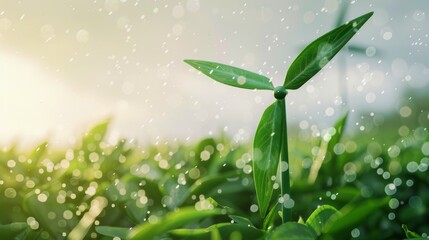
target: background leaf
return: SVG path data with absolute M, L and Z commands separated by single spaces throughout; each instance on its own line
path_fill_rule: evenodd
M 272 207 L 265 218 L 264 217 L 262 229 L 267 230 L 273 227 L 274 227 L 276 218 L 280 216 L 276 213 L 278 213 L 280 209 L 280 205 L 278 201 L 272 206 Z
M 319 174 L 319 170 L 325 171 L 327 176 L 329 176 L 334 179 L 338 178 L 335 173 L 342 170 L 343 166 L 337 163 L 338 162 L 337 155 L 334 150 L 335 146 L 339 143 L 343 134 L 348 115 L 347 111 L 335 124 L 335 125 L 326 132 L 322 138 L 319 150 L 313 162 L 308 179 L 309 183 L 313 184 Z M 324 169 L 321 169 L 323 163 L 325 165 Z
M 285 239 L 292 240 L 313 240 L 317 239 L 317 238 L 316 234 L 312 228 L 306 225 L 295 222 L 286 222 L 280 226 L 275 229 L 269 237 L 268 239 L 271 240 L 281 240 Z
M 176 229 L 171 231 L 171 235 L 179 237 L 179 239 L 199 239 L 203 240 L 211 238 L 213 240 L 213 236 L 221 237 L 219 239 L 257 239 L 261 238 L 266 234 L 262 230 L 243 224 L 222 223 L 218 223 L 210 226 L 206 228 L 190 229 Z
M 17 223 L 13 223 L 5 225 L 0 225 L 0 236 L 4 239 L 12 239 L 16 236 L 25 231 L 28 227 L 27 223 L 21 222 L 15 222 Z
M 323 205 L 316 209 L 309 217 L 306 222 L 306 224 L 314 229 L 318 236 L 325 232 L 327 226 L 331 217 L 340 213 L 338 210 L 333 207 L 329 205 Z
M 174 212 L 168 213 L 166 216 L 155 223 L 146 222 L 142 224 L 135 227 L 128 235 L 128 239 L 153 239 L 158 236 L 171 230 L 175 229 L 191 222 L 199 220 L 208 217 L 222 214 L 220 209 L 206 210 L 199 211 L 192 207 L 186 207 L 178 210 Z
M 254 227 L 253 223 L 248 219 L 248 218 L 236 215 L 229 215 L 230 218 L 235 222 L 242 225 Z
M 277 171 L 278 167 L 281 149 L 282 117 L 285 110 L 280 102 L 276 101 L 265 110 L 260 121 L 255 135 L 253 147 L 253 165 L 255 188 L 259 205 L 261 215 L 264 217 L 270 203 L 273 191 L 273 182 L 272 177 L 277 175 Z
M 67 224 L 59 225 L 58 219 L 50 219 L 48 213 L 52 212 L 57 216 L 63 216 L 64 212 L 69 211 L 70 213 L 76 208 L 70 204 L 59 204 L 53 196 L 49 196 L 45 202 L 38 201 L 38 195 L 34 193 L 28 193 L 23 202 L 24 208 L 29 214 L 29 215 L 34 217 L 43 229 L 45 229 L 52 237 L 57 239 L 61 238 L 63 232 L 68 232 L 72 230 L 72 228 L 76 226 L 78 222 L 78 219 L 76 215 L 74 215 L 69 219 L 63 219 Z
M 211 176 L 210 175 L 197 180 L 194 184 L 190 187 L 188 195 L 195 195 L 197 196 L 205 192 L 209 192 L 212 189 L 224 183 L 225 179 L 237 177 L 239 176 L 237 172 L 228 172 L 226 173 L 222 173 L 217 175 Z
M 217 81 L 231 86 L 248 89 L 274 90 L 274 86 L 267 77 L 246 70 L 223 64 L 219 63 L 206 61 L 196 60 L 183 60 L 187 63 L 209 77 Z
M 355 19 L 331 31 L 320 37 L 308 45 L 298 56 L 291 65 L 287 73 L 284 84 L 284 87 L 288 89 L 297 89 L 307 82 L 311 78 L 321 70 L 340 50 L 355 34 L 373 14 L 373 12 L 370 12 Z
M 118 237 L 122 239 L 125 239 L 130 229 L 128 228 L 117 227 L 103 226 L 96 226 L 95 228 L 96 232 L 97 232 L 103 235 L 111 237 Z
M 388 197 L 380 199 L 367 199 L 363 202 L 357 205 L 353 204 L 346 206 L 340 211 L 343 215 L 337 215 L 340 216 L 336 218 L 329 224 L 327 232 L 330 234 L 334 234 L 346 231 L 349 231 L 354 228 L 360 223 L 364 221 L 368 216 L 372 214 L 378 209 L 383 206 L 387 205 L 389 201 Z
M 409 230 L 407 226 L 404 224 L 402 224 L 402 227 L 406 235 L 407 239 L 415 239 L 417 238 L 418 239 L 420 238 L 425 239 L 423 238 L 418 234 L 414 232 Z

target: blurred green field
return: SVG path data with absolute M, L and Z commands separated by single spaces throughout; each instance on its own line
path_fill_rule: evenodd
M 51 149 L 48 142 L 43 142 L 30 151 L 19 150 L 15 147 L 3 147 L 0 152 L 0 233 L 3 239 L 113 239 L 124 238 L 130 229 L 148 222 L 156 224 L 160 234 L 157 239 L 256 239 L 263 224 L 257 208 L 253 184 L 251 157 L 251 143 L 242 143 L 221 134 L 215 138 L 203 139 L 190 146 L 176 141 L 163 141 L 150 145 L 141 145 L 124 139 L 111 146 L 103 140 L 108 132 L 109 120 L 97 125 L 86 133 L 78 144 L 67 149 Z M 420 106 L 409 106 L 411 114 L 405 117 L 401 112 L 389 115 L 362 114 L 360 125 L 365 126 L 362 131 L 350 132 L 341 139 L 326 136 L 336 128 L 317 130 L 316 126 L 305 129 L 291 128 L 289 140 L 291 161 L 293 220 L 306 219 L 318 206 L 329 204 L 352 217 L 344 219 L 334 239 L 406 239 L 402 224 L 425 238 L 428 233 L 429 176 L 427 172 L 429 163 L 429 127 L 428 111 Z M 228 210 L 228 214 L 216 215 L 190 221 L 176 222 L 169 229 L 163 219 L 167 214 L 187 207 L 198 210 L 211 209 L 216 206 Z M 182 234 L 190 229 L 204 229 L 191 235 Z M 281 222 L 278 216 L 274 218 L 274 224 Z M 216 238 L 214 232 L 220 233 L 221 238 Z M 355 123 L 348 122 L 346 129 Z

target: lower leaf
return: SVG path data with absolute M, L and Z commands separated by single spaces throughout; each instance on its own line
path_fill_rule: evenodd
M 260 121 L 255 135 L 253 147 L 253 168 L 255 189 L 260 210 L 261 216 L 265 216 L 273 194 L 273 186 L 277 173 L 281 151 L 282 129 L 282 117 L 284 109 L 279 101 L 276 101 L 265 110 Z

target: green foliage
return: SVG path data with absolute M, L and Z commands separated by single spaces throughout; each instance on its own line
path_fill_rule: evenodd
M 372 127 L 372 131 L 344 136 L 348 113 L 343 116 L 319 137 L 312 136 L 309 130 L 298 130 L 293 128 L 288 140 L 285 103 L 283 99 L 287 92 L 283 86 L 274 89 L 268 78 L 234 67 L 206 61 L 186 60 L 189 64 L 217 81 L 240 88 L 274 90 L 277 99 L 264 113 L 258 126 L 252 148 L 250 142 L 239 145 L 227 137 L 204 139 L 192 145 L 185 145 L 178 142 L 143 146 L 122 140 L 112 145 L 105 141 L 110 120 L 102 122 L 89 131 L 77 145 L 67 149 L 50 149 L 48 142 L 43 142 L 30 151 L 19 151 L 14 147 L 0 149 L 0 237 L 7 239 L 35 240 L 40 239 L 110 239 L 117 236 L 123 239 L 292 239 L 403 239 L 424 239 L 429 230 L 425 220 L 429 218 L 426 205 L 429 201 L 427 170 L 429 163 L 426 147 L 429 141 L 426 115 L 415 124 L 388 115 L 381 131 L 373 122 L 365 126 Z M 300 87 L 323 66 L 314 61 L 331 59 L 338 51 L 370 17 L 369 13 L 333 30 L 312 43 L 296 59 L 289 70 L 285 87 L 291 90 Z M 294 195 L 295 204 L 293 216 L 275 196 Z M 411 130 L 409 135 L 397 135 L 398 126 L 405 126 Z M 326 43 L 336 45 L 325 51 Z M 289 190 L 289 176 L 294 189 Z M 409 230 L 405 223 L 421 235 Z M 281 189 L 274 189 L 273 185 L 281 185 Z M 288 153 L 288 144 L 294 150 Z M 251 164 L 252 150 L 255 158 Z M 300 221 L 294 223 L 292 216 Z M 393 121 L 399 125 L 390 125 Z
M 333 207 L 329 205 L 324 205 L 319 207 L 310 215 L 305 224 L 312 228 L 316 233 L 319 237 L 322 234 L 327 233 L 327 229 L 329 225 L 330 221 L 333 217 L 336 217 L 341 214 L 338 210 Z
M 17 237 L 20 234 L 27 230 L 28 226 L 26 223 L 22 223 L 16 222 L 17 223 L 13 223 L 5 225 L 0 225 L 0 236 L 5 239 L 13 239 Z
M 263 239 L 264 232 L 254 227 L 242 224 L 224 223 L 219 223 L 210 226 L 206 228 L 196 229 L 178 229 L 171 231 L 172 235 L 180 239 L 199 239 L 203 240 L 208 239 L 244 239 Z
M 280 159 L 282 135 L 281 133 L 282 119 L 282 111 L 285 111 L 279 102 L 275 102 L 265 110 L 263 114 L 255 134 L 253 149 L 253 168 L 256 194 L 259 204 L 261 216 L 265 216 L 267 210 L 270 203 L 273 191 L 274 178 L 277 174 L 278 164 Z
M 286 111 L 283 99 L 287 94 L 286 89 L 298 89 L 325 66 L 355 34 L 374 13 L 370 12 L 347 23 L 325 34 L 308 45 L 297 57 L 288 70 L 283 86 L 274 88 L 268 78 L 259 75 L 246 70 L 218 63 L 198 60 L 185 60 L 185 62 L 216 81 L 229 85 L 249 89 L 259 89 L 274 90 L 274 97 L 278 100 L 267 108 L 262 117 L 257 129 L 254 140 L 254 154 L 253 158 L 254 182 L 261 216 L 265 216 L 272 197 L 273 189 L 273 179 L 276 175 L 281 157 L 283 166 L 288 166 L 289 164 L 287 137 Z M 281 170 L 281 197 L 290 197 L 290 185 L 289 168 Z M 291 210 L 282 205 L 282 214 L 283 222 L 291 220 Z M 319 166 L 317 166 L 314 174 L 309 180 L 314 182 Z
M 335 124 L 333 127 L 329 128 L 327 132 L 323 135 L 317 155 L 315 157 L 309 173 L 308 180 L 312 185 L 315 182 L 319 174 L 319 172 L 323 164 L 325 165 L 324 169 L 326 172 L 325 176 L 331 177 L 334 181 L 338 181 L 335 176 L 335 173 L 342 170 L 342 165 L 338 162 L 337 155 L 335 152 L 335 147 L 339 144 L 344 131 L 348 116 L 348 113 L 345 113 Z M 326 180 L 325 178 L 320 181 Z
M 196 60 L 185 60 L 186 64 L 187 63 L 209 77 L 217 81 L 231 86 L 247 89 L 275 90 L 274 87 L 270 80 L 266 77 L 246 70 L 223 64 L 219 63 L 206 61 Z
M 250 211 L 258 200 L 253 187 L 253 178 L 243 165 L 250 167 L 249 157 L 252 150 L 251 144 L 238 145 L 228 138 L 202 140 L 191 146 L 180 144 L 137 146 L 122 140 L 114 145 L 107 144 L 103 139 L 99 140 L 99 149 L 88 154 L 94 162 L 85 158 L 86 151 L 79 142 L 75 148 L 53 150 L 48 148 L 40 156 L 38 166 L 43 172 L 27 167 L 34 163 L 27 159 L 34 158 L 34 152 L 41 144 L 27 153 L 18 151 L 14 148 L 3 148 L 0 152 L 0 209 L 0 234 L 11 239 L 56 239 L 73 232 L 83 239 L 91 239 L 91 235 L 125 238 L 130 228 L 143 233 L 148 231 L 160 237 L 179 239 L 233 239 L 265 239 L 289 231 L 309 237 L 315 236 L 319 239 L 351 239 L 350 231 L 358 227 L 362 239 L 402 239 L 406 236 L 400 224 L 405 223 L 420 233 L 429 232 L 424 220 L 428 218 L 427 212 L 419 210 L 429 202 L 427 187 L 427 176 L 424 171 L 425 157 L 421 151 L 423 144 L 429 140 L 428 129 L 415 126 L 415 134 L 383 146 L 383 142 L 376 142 L 367 133 L 344 137 L 338 144 L 364 143 L 364 151 L 358 149 L 336 156 L 341 167 L 352 164 L 356 167 L 356 178 L 350 182 L 348 172 L 341 171 L 335 172 L 339 179 L 330 185 L 319 183 L 319 179 L 325 181 L 330 177 L 325 169 L 329 164 L 322 164 L 316 183 L 310 185 L 306 177 L 302 177 L 306 170 L 302 165 L 303 158 L 299 157 L 311 152 L 311 148 L 319 146 L 320 139 L 314 138 L 302 140 L 299 133 L 292 131 L 290 144 L 298 155 L 291 155 L 292 163 L 297 162 L 299 166 L 291 164 L 294 200 L 294 215 L 307 219 L 299 225 L 290 223 L 278 230 L 281 225 L 280 204 L 276 201 L 272 201 L 267 215 L 262 219 L 259 213 Z M 204 146 L 214 146 L 210 165 L 202 161 L 197 154 Z M 402 185 L 397 187 L 396 193 L 386 198 L 385 188 L 395 179 L 403 179 Z M 117 164 L 114 169 L 100 175 L 95 174 L 104 161 Z M 415 159 L 422 159 L 420 170 L 412 174 L 406 170 L 409 163 Z M 228 211 L 223 214 L 198 215 L 197 209 L 212 206 L 214 211 Z M 400 155 L 391 157 L 387 153 L 393 144 L 403 143 Z M 390 179 L 384 179 L 376 173 L 379 168 L 388 169 L 392 170 Z M 105 199 L 98 215 L 91 217 L 100 198 Z M 179 202 L 173 199 L 178 193 L 174 190 L 178 186 L 184 189 Z M 388 220 L 387 215 L 393 212 L 397 216 L 396 220 Z M 183 218 L 186 213 L 196 213 L 199 217 Z M 412 179 L 414 187 L 406 187 L 405 182 Z M 398 163 L 402 171 L 394 172 L 394 165 Z M 17 175 L 25 176 L 23 182 L 17 182 Z M 81 222 L 89 221 L 90 226 L 82 228 Z M 180 221 L 174 220 L 170 214 L 178 214 Z M 382 132 L 388 134 L 398 127 L 393 127 Z M 334 201 L 329 197 L 328 193 L 338 196 Z M 385 160 L 382 165 L 376 165 L 381 157 Z M 380 146 L 379 152 L 373 150 L 376 143 Z M 9 160 L 14 160 L 16 166 L 11 167 Z M 100 157 L 94 161 L 95 153 Z
M 387 205 L 389 201 L 388 197 L 380 199 L 370 199 L 356 205 L 352 203 L 350 205 L 346 205 L 341 211 L 341 214 L 336 216 L 333 221 L 333 223 L 329 227 L 327 233 L 334 234 L 343 231 L 343 232 L 348 231 L 348 232 L 352 230 L 354 226 L 360 222 L 364 221 L 369 215 L 373 214 L 375 210 Z
M 130 230 L 131 229 L 118 227 L 100 226 L 96 226 L 98 227 L 95 227 L 96 232 L 101 234 L 105 236 L 114 237 L 118 237 L 122 239 L 126 239 L 127 236 Z
M 315 240 L 317 239 L 317 235 L 315 231 L 310 227 L 306 225 L 295 222 L 287 222 L 285 223 L 284 223 L 278 227 L 269 235 L 267 239 L 272 240 L 281 240 L 287 238 L 287 239 L 296 240 Z
M 160 220 L 154 220 L 154 223 L 150 222 L 146 222 L 142 224 L 137 226 L 128 234 L 127 238 L 131 240 L 136 239 L 153 239 L 158 236 L 162 234 L 178 228 L 187 224 L 194 221 L 217 215 L 221 215 L 222 211 L 219 209 L 201 210 L 197 210 L 193 207 L 186 207 L 167 214 Z
M 409 230 L 407 226 L 404 224 L 403 223 L 402 227 L 406 235 L 407 239 L 428 239 L 422 237 L 418 234 L 414 232 Z
M 283 86 L 287 89 L 298 89 L 323 68 L 341 49 L 355 34 L 374 13 L 370 12 L 355 19 L 331 31 L 320 37 L 311 43 L 301 52 L 288 69 L 286 77 Z

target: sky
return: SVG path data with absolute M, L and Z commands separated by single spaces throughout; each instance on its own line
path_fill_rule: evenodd
M 355 120 L 363 111 L 384 114 L 390 111 L 398 111 L 403 105 L 409 90 L 429 89 L 429 47 L 429 5 L 423 1 L 356 0 L 352 1 L 327 0 L 323 1 L 274 0 L 268 1 L 247 0 L 219 1 L 184 0 L 180 1 L 163 0 L 51 0 L 29 1 L 1 0 L 0 5 L 0 147 L 18 142 L 24 146 L 30 146 L 47 139 L 54 144 L 73 145 L 92 125 L 109 118 L 113 119 L 108 137 L 111 142 L 123 137 L 144 143 L 168 140 L 178 140 L 192 143 L 203 137 L 217 136 L 223 131 L 231 137 L 247 140 L 252 138 L 262 112 L 274 99 L 271 92 L 239 89 L 220 84 L 196 72 L 183 62 L 184 59 L 198 59 L 219 62 L 243 68 L 270 77 L 275 85 L 282 85 L 288 67 L 306 44 L 334 28 L 342 5 L 347 5 L 348 10 L 345 19 L 350 20 L 371 11 L 375 14 L 350 42 L 349 46 L 358 46 L 363 52 L 344 51 L 337 55 L 320 73 L 298 90 L 290 91 L 287 97 L 287 110 L 289 126 L 327 128 L 341 115 L 346 102 Z M 340 92 L 341 86 L 347 87 L 346 95 Z

